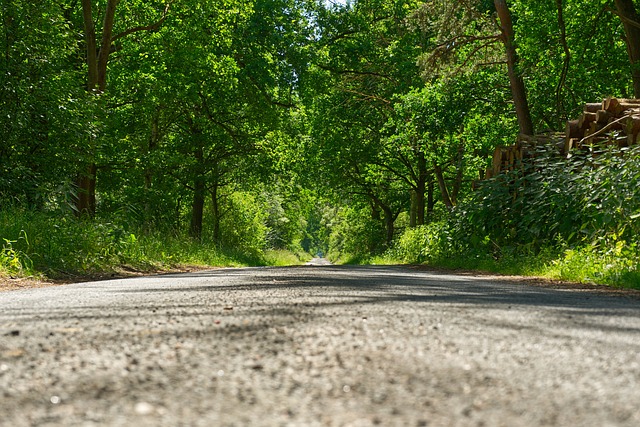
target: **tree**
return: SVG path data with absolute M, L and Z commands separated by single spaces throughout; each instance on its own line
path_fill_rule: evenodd
M 102 27 L 97 31 L 94 22 L 93 0 L 82 0 L 82 18 L 85 42 L 85 50 L 87 70 L 87 90 L 92 95 L 99 95 L 105 92 L 107 88 L 107 66 L 111 55 L 115 48 L 115 42 L 134 33 L 142 31 L 156 31 L 165 19 L 171 3 L 163 3 L 164 7 L 160 17 L 155 23 L 141 26 L 132 26 L 114 35 L 114 27 L 116 23 L 116 10 L 120 4 L 120 0 L 107 0 L 104 6 Z M 98 166 L 95 161 L 96 151 L 95 138 L 90 136 L 85 155 L 80 167 L 77 180 L 76 212 L 80 215 L 95 216 L 96 208 L 96 187 Z M 145 7 L 136 1 L 135 5 Z
M 507 65 L 509 78 L 520 131 L 523 135 L 534 135 L 534 129 L 526 94 L 526 90 L 523 78 L 518 69 L 519 61 L 516 49 L 515 38 L 515 33 L 509 9 L 505 0 L 494 0 L 494 4 L 500 21 L 501 31 L 501 39 L 506 51 Z
M 615 0 L 615 5 L 617 13 L 623 25 L 625 33 L 625 40 L 627 47 L 632 76 L 634 96 L 640 99 L 640 14 L 635 5 L 633 0 Z
M 418 2 L 401 0 L 390 2 L 368 0 L 341 7 L 321 10 L 317 19 L 320 36 L 314 65 L 323 89 L 309 105 L 309 114 L 313 116 L 312 136 L 324 173 L 323 180 L 332 183 L 351 197 L 363 198 L 369 204 L 372 216 L 378 219 L 385 230 L 385 243 L 390 245 L 394 235 L 394 221 L 409 202 L 409 191 L 404 183 L 384 166 L 383 130 L 387 121 L 393 114 L 394 94 L 403 93 L 422 83 L 414 60 L 422 48 L 423 39 L 420 32 L 406 26 L 405 21 L 410 11 L 417 7 Z
M 85 107 L 77 87 L 77 80 L 80 76 L 74 66 L 74 34 L 67 21 L 67 5 L 54 3 L 38 4 L 28 2 L 5 0 L 0 7 L 0 118 L 0 134 L 2 138 L 0 145 L 0 205 L 7 206 L 16 205 L 30 209 L 43 210 L 59 202 L 64 203 L 66 184 L 63 178 L 68 172 L 67 160 L 61 154 L 72 150 L 74 140 L 80 136 L 80 124 L 82 113 Z
M 433 40 L 431 49 L 421 56 L 420 63 L 426 80 L 454 77 L 460 74 L 483 67 L 493 67 L 504 62 L 507 66 L 507 74 L 510 84 L 513 102 L 521 134 L 530 135 L 534 134 L 534 128 L 516 46 L 516 36 L 510 10 L 505 0 L 494 0 L 491 6 L 486 2 L 474 0 L 465 0 L 456 2 L 444 2 L 428 1 L 415 11 L 413 19 Z M 497 48 L 497 42 L 502 46 L 502 55 Z

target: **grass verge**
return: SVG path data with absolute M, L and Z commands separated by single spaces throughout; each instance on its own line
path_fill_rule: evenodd
M 0 279 L 19 281 L 23 283 L 54 281 L 75 281 L 174 271 L 180 271 L 212 267 L 234 267 L 260 265 L 289 265 L 302 263 L 307 254 L 283 250 L 273 251 L 261 251 L 243 248 L 225 248 L 205 240 L 198 241 L 176 231 L 144 233 L 138 230 L 132 231 L 110 221 L 79 221 L 74 218 L 53 216 L 40 213 L 0 211 Z

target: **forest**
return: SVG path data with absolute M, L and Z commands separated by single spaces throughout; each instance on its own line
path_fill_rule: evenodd
M 3 0 L 1 7 L 0 66 L 0 277 L 76 278 L 133 272 L 149 272 L 191 266 L 289 265 L 321 254 L 336 263 L 418 263 L 438 267 L 473 269 L 639 288 L 640 168 L 636 143 L 640 120 L 640 4 L 635 0 L 54 0 L 42 2 Z M 612 118 L 605 106 L 614 102 L 627 108 Z M 503 165 L 501 153 L 519 152 Z M 578 138 L 571 126 L 585 126 Z

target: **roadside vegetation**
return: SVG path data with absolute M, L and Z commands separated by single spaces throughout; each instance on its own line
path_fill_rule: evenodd
M 57 0 L 44 4 L 8 0 L 0 10 L 0 139 L 0 276 L 79 277 L 130 271 L 155 271 L 186 266 L 277 265 L 300 263 L 319 253 L 336 262 L 425 263 L 429 265 L 535 275 L 629 287 L 639 287 L 640 176 L 637 143 L 640 126 L 640 56 L 639 7 L 635 0 L 503 1 L 357 0 L 346 2 L 318 0 L 172 1 Z M 621 98 L 630 111 L 623 119 L 601 111 L 589 112 L 590 123 L 580 123 L 580 138 L 570 136 L 586 106 L 611 97 Z M 536 153 L 499 168 L 501 149 L 529 140 Z
M 206 237 L 196 241 L 178 230 L 172 230 L 148 232 L 140 228 L 133 228 L 101 219 L 89 221 L 79 221 L 72 217 L 21 211 L 2 211 L 0 215 L 0 233 L 3 237 L 2 248 L 0 255 L 0 277 L 4 277 L 64 280 L 78 280 L 90 278 L 105 278 L 136 273 L 156 273 L 175 269 L 217 267 L 229 267 L 267 265 L 294 265 L 308 261 L 311 257 L 300 248 L 295 252 L 285 249 L 272 249 L 266 250 L 261 247 L 242 246 L 238 245 L 224 247 Z
M 513 171 L 485 181 L 469 197 L 441 219 L 419 227 L 408 228 L 399 235 L 391 248 L 374 257 L 364 255 L 346 258 L 347 262 L 396 263 L 423 263 L 434 266 L 456 269 L 473 269 L 508 274 L 540 276 L 555 279 L 611 285 L 640 289 L 640 251 L 638 245 L 640 206 L 640 165 L 637 161 L 639 150 L 635 148 L 586 155 L 580 159 L 566 159 L 558 161 L 552 153 L 542 153 L 524 166 L 529 170 Z

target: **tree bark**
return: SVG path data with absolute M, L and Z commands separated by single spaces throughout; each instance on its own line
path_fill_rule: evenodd
M 116 8 L 119 0 L 109 0 L 106 6 L 102 30 L 101 45 L 97 47 L 97 37 L 93 17 L 91 0 L 82 0 L 83 18 L 85 37 L 88 73 L 87 78 L 87 89 L 90 94 L 96 95 L 106 91 L 106 74 L 108 59 L 111 48 L 111 37 L 113 29 Z M 97 167 L 93 158 L 93 153 L 89 153 L 91 158 L 86 166 L 80 165 L 81 171 L 86 168 L 89 172 L 80 172 L 80 176 L 77 182 L 79 194 L 76 200 L 76 210 L 79 215 L 95 216 L 96 211 L 95 207 L 97 175 L 96 177 Z
M 453 205 L 457 204 L 458 197 L 462 184 L 464 172 L 464 163 L 465 143 L 464 139 L 460 139 L 458 150 L 458 157 L 457 162 L 456 177 L 453 185 L 453 189 L 451 195 L 451 199 Z
M 97 62 L 98 53 L 97 55 L 96 33 L 93 18 L 91 0 L 82 0 L 83 15 L 86 49 L 86 58 L 88 69 L 87 91 L 92 92 L 97 88 L 98 82 L 98 75 Z
M 150 165 L 149 161 L 152 154 L 157 148 L 161 139 L 160 128 L 160 107 L 156 107 L 151 117 L 150 132 L 146 153 L 147 160 L 144 167 L 144 201 L 145 225 L 149 224 L 153 214 L 152 194 L 154 175 L 154 170 Z
M 200 239 L 202 235 L 206 185 L 203 167 L 204 155 L 204 151 L 202 147 L 198 147 L 195 152 L 195 156 L 197 163 L 194 177 L 194 181 L 192 209 L 190 228 L 189 231 L 192 238 Z
M 220 212 L 219 199 L 219 181 L 216 176 L 216 178 L 211 189 L 212 214 L 213 218 L 213 239 L 216 243 L 221 244 L 220 222 L 221 216 Z
M 95 198 L 96 176 L 97 167 L 94 160 L 92 159 L 87 162 L 82 161 L 78 168 L 79 172 L 76 180 L 77 194 L 75 201 L 76 215 L 93 217 L 95 214 Z M 91 94 L 95 94 L 98 84 L 97 53 L 96 32 L 93 19 L 91 0 L 82 0 L 83 18 L 86 48 L 86 57 L 88 73 L 87 78 L 87 91 Z M 91 141 L 88 145 L 92 146 Z
M 77 193 L 75 197 L 76 216 L 81 217 L 94 217 L 96 210 L 96 201 L 95 192 L 97 167 L 94 163 L 90 163 L 85 169 L 78 174 L 76 181 L 76 189 Z
M 518 72 L 517 68 L 518 64 L 518 57 L 515 42 L 515 35 L 510 12 L 507 5 L 506 0 L 494 0 L 494 4 L 497 11 L 500 22 L 502 34 L 502 39 L 506 52 L 509 79 L 520 131 L 523 135 L 534 135 L 534 129 L 532 120 L 526 95 L 526 90 L 523 78 Z
M 412 189 L 410 192 L 411 203 L 410 210 L 410 221 L 409 225 L 411 229 L 417 226 L 417 193 L 415 189 Z
M 619 16 L 622 22 L 625 32 L 625 40 L 627 45 L 630 64 L 631 64 L 634 93 L 634 98 L 640 98 L 640 14 L 636 8 L 633 0 L 615 0 L 615 5 Z
M 434 165 L 434 171 L 437 179 L 443 202 L 448 209 L 452 209 L 454 205 L 450 197 L 449 192 L 447 188 L 442 169 L 439 165 Z
M 420 152 L 418 156 L 418 160 L 417 164 L 418 168 L 418 179 L 416 185 L 416 225 L 425 225 L 425 199 L 426 183 L 428 174 L 427 169 L 427 163 L 425 158 L 424 153 Z
M 106 90 L 107 76 L 107 65 L 109 56 L 111 52 L 111 42 L 115 17 L 116 8 L 120 0 L 108 0 L 105 11 L 105 14 L 103 24 L 101 44 L 97 60 L 98 84 L 98 88 L 100 92 L 104 92 Z
M 434 195 L 435 191 L 435 184 L 433 180 L 432 176 L 429 176 L 427 182 L 427 197 L 426 210 L 429 214 L 433 212 L 434 211 L 435 203 Z
M 415 186 L 412 188 L 411 195 L 410 227 L 414 227 L 425 224 L 425 212 L 426 206 L 425 196 L 428 178 L 427 163 L 423 152 L 417 154 L 417 173 L 415 176 Z
M 383 211 L 384 220 L 386 233 L 386 237 L 385 240 L 388 248 L 392 244 L 395 231 L 394 225 L 395 221 L 395 217 L 390 206 L 385 205 L 380 206 Z

